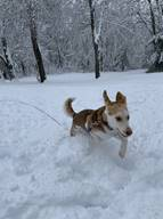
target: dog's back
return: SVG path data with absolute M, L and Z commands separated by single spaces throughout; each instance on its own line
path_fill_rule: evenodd
M 72 106 L 72 102 L 75 100 L 72 98 L 68 98 L 65 102 L 64 107 L 66 114 L 72 118 L 73 118 L 73 125 L 74 127 L 77 126 L 84 128 L 85 128 L 85 124 L 87 120 L 87 117 L 95 111 L 91 109 L 86 109 L 81 111 L 77 113 L 74 110 Z
M 103 117 L 103 113 L 105 109 L 105 107 L 104 106 L 99 108 L 99 109 L 94 110 L 92 109 L 86 109 L 79 112 L 75 112 L 72 106 L 72 102 L 75 100 L 72 98 L 66 99 L 64 107 L 67 114 L 68 115 L 73 119 L 72 127 L 71 128 L 71 132 L 70 132 L 73 137 L 74 133 L 74 130 L 80 127 L 81 128 L 86 131 L 95 131 L 99 130 L 100 131 L 105 131 L 104 126 L 106 126 L 106 122 L 104 122 Z

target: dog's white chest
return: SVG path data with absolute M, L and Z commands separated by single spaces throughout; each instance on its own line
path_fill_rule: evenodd
M 118 134 L 115 130 L 111 130 L 107 128 L 106 127 L 105 132 L 103 132 L 99 130 L 100 131 L 95 131 L 90 133 L 92 137 L 93 137 L 103 140 L 107 140 L 111 138 L 118 138 Z

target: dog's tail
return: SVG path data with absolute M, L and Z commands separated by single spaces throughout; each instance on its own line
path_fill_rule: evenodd
M 64 105 L 64 109 L 67 115 L 71 117 L 72 119 L 74 117 L 76 113 L 73 108 L 72 106 L 72 102 L 76 99 L 74 98 L 69 98 L 65 101 Z

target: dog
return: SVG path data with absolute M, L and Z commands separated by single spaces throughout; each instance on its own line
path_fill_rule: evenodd
M 132 135 L 133 131 L 129 125 L 129 118 L 130 120 L 129 112 L 127 106 L 127 99 L 121 92 L 117 92 L 115 101 L 111 101 L 108 95 L 106 90 L 104 90 L 103 95 L 104 102 L 104 106 L 101 107 L 95 110 L 91 109 L 86 109 L 79 112 L 75 112 L 72 106 L 72 102 L 74 101 L 74 98 L 70 98 L 65 101 L 64 107 L 67 114 L 69 116 L 73 119 L 72 126 L 70 132 L 70 136 L 74 136 L 79 132 L 83 131 L 94 137 L 95 136 L 99 137 L 100 138 L 105 136 L 108 139 L 113 137 L 119 139 L 121 143 L 119 154 L 120 157 L 123 158 L 125 157 L 127 151 L 128 137 Z

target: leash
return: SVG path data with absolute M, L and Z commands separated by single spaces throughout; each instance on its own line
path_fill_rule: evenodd
M 6 102 L 16 103 L 18 104 L 27 106 L 32 108 L 38 111 L 42 114 L 49 118 L 50 119 L 56 124 L 67 131 L 68 129 L 61 123 L 55 118 L 48 113 L 42 109 L 34 105 L 24 101 L 19 100 L 5 99 L 0 99 L 0 102 L 8 103 Z M 153 134 L 157 135 L 163 133 L 163 130 L 159 131 L 158 131 Z M 85 131 L 90 134 L 91 128 L 88 128 L 89 129 Z M 111 127 L 107 127 L 111 130 L 113 129 Z
M 38 111 L 44 115 L 45 115 L 53 121 L 59 126 L 65 129 L 66 129 L 64 125 L 62 124 L 56 119 L 48 113 L 42 109 L 32 104 L 19 100 L 12 100 L 9 99 L 5 100 L 0 100 L 0 102 L 9 102 L 13 103 L 11 102 L 23 105 L 28 106 Z

